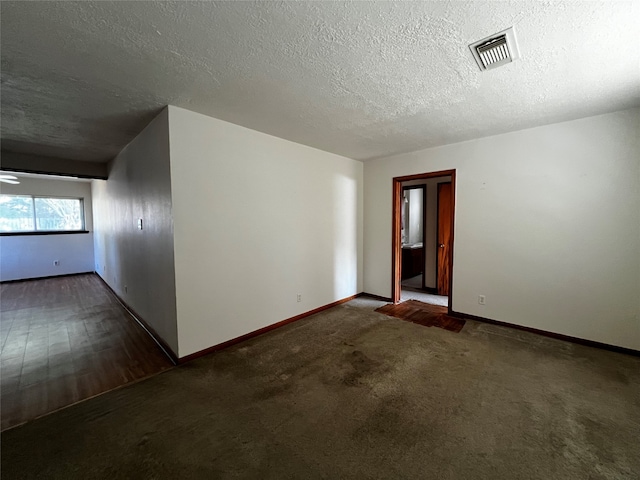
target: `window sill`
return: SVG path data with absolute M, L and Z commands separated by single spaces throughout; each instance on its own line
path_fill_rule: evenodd
M 21 232 L 0 232 L 0 236 L 24 236 L 45 235 L 78 234 L 86 234 L 91 232 L 84 230 L 73 230 L 71 231 L 43 231 Z

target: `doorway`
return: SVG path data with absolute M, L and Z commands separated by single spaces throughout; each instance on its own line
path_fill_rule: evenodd
M 393 178 L 392 270 L 392 302 L 397 303 L 410 299 L 448 307 L 449 313 L 452 308 L 452 286 L 455 201 L 455 169 Z M 418 217 L 422 224 L 418 225 Z
M 427 184 L 408 185 L 402 184 L 401 218 L 401 243 L 402 247 L 401 258 L 401 280 L 402 288 L 425 289 L 425 255 L 427 212 Z

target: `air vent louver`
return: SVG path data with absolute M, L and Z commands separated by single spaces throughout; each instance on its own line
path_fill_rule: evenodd
M 471 50 L 477 63 L 481 70 L 491 69 L 511 62 L 519 57 L 519 53 L 513 28 L 512 27 L 504 31 L 481 40 L 470 45 Z
M 479 55 L 485 68 L 502 61 L 506 60 L 511 61 L 510 53 L 507 46 L 506 37 L 503 35 L 476 48 Z

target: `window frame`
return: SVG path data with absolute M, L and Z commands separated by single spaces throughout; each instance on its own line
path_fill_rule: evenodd
M 85 234 L 90 232 L 86 228 L 85 204 L 84 197 L 66 196 L 43 195 L 23 194 L 6 194 L 2 193 L 0 196 L 15 197 L 27 197 L 31 199 L 33 215 L 33 230 L 13 231 L 0 231 L 0 236 L 19 236 L 42 235 L 77 234 Z M 38 219 L 36 211 L 36 198 L 78 200 L 80 203 L 80 212 L 81 228 L 76 230 L 38 230 Z

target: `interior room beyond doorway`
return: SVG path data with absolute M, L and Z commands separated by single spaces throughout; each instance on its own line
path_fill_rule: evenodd
M 413 180 L 402 182 L 401 219 L 401 241 L 402 245 L 401 260 L 402 264 L 401 285 L 401 301 L 412 299 L 435 305 L 448 306 L 448 292 L 438 288 L 438 258 L 440 246 L 438 239 L 439 205 L 438 196 L 443 184 L 450 184 L 451 176 L 437 177 Z

